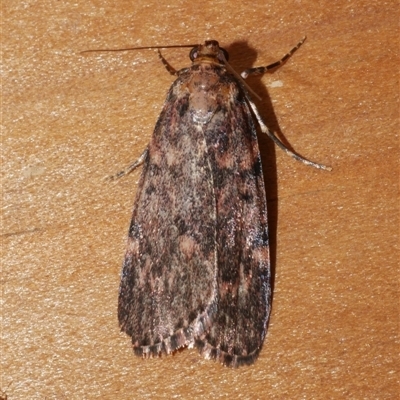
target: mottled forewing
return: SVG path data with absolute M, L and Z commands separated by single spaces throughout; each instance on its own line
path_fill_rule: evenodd
M 169 352 L 193 342 L 192 323 L 215 298 L 217 290 L 215 202 L 211 178 L 212 173 L 203 131 L 194 127 L 188 109 L 189 93 L 182 91 L 179 79 L 171 88 L 149 145 L 147 157 L 145 161 L 134 207 L 121 279 L 118 314 L 121 329 L 131 336 L 135 351 L 139 355 L 156 355 L 162 352 Z
M 267 213 L 264 182 L 255 126 L 242 88 L 236 79 L 217 69 L 220 75 L 219 106 L 212 120 L 205 131 L 209 157 L 212 167 L 212 175 L 217 216 L 216 229 L 218 303 L 211 330 L 196 343 L 206 357 L 216 358 L 227 365 L 251 364 L 258 355 L 265 335 L 270 309 L 270 275 Z

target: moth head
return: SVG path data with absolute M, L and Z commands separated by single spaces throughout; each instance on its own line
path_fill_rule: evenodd
M 208 40 L 202 45 L 198 45 L 192 48 L 189 54 L 189 56 L 192 62 L 199 58 L 203 58 L 216 59 L 223 64 L 229 60 L 229 56 L 228 52 L 224 49 L 220 47 L 218 42 L 214 40 Z

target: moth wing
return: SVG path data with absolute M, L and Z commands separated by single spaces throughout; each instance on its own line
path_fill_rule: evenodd
M 214 301 L 217 292 L 216 281 L 216 250 L 215 199 L 211 180 L 211 169 L 203 130 L 195 129 L 188 111 L 189 95 L 176 95 L 174 85 L 169 94 L 154 131 L 138 188 L 129 232 L 127 248 L 122 272 L 119 298 L 118 315 L 121 329 L 131 336 L 135 354 L 147 356 L 171 351 L 194 342 L 193 322 L 201 315 L 207 315 L 204 310 Z
M 205 357 L 218 359 L 225 364 L 234 366 L 253 363 L 261 348 L 266 332 L 270 309 L 270 269 L 267 212 L 263 175 L 256 131 L 244 91 L 233 78 L 224 83 L 225 87 L 218 92 L 229 93 L 229 97 L 224 99 L 205 133 L 208 149 L 208 154 L 212 167 L 212 176 L 216 208 L 216 239 L 218 296 L 210 330 L 196 341 L 196 345 Z

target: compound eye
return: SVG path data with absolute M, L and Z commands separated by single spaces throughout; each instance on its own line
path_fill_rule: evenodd
M 197 45 L 196 47 L 192 48 L 189 54 L 189 56 L 192 62 L 198 57 L 198 53 L 199 49 Z

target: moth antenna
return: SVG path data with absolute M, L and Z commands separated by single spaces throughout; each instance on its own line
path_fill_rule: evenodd
M 222 59 L 228 71 L 234 75 L 244 87 L 245 89 L 259 100 L 261 101 L 263 99 L 256 93 L 255 93 L 245 81 L 240 74 L 239 74 L 233 69 L 225 58 L 225 57 L 222 51 L 221 50 L 220 56 Z
M 154 49 L 175 48 L 186 48 L 200 46 L 197 44 L 191 44 L 187 45 L 176 45 L 156 46 L 144 46 L 127 48 L 113 49 L 94 49 L 82 51 L 81 50 L 80 54 L 94 52 L 118 52 L 135 50 Z

